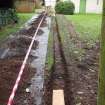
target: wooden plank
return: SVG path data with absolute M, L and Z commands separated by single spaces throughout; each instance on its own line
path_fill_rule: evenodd
M 52 105 L 65 105 L 64 98 L 64 91 L 62 90 L 53 90 L 53 98 Z

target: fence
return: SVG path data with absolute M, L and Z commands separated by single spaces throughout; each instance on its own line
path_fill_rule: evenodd
M 35 2 L 33 2 L 29 0 L 20 0 L 22 1 L 18 0 L 15 2 L 16 11 L 18 11 L 16 12 L 27 13 L 34 12 L 35 8 Z
M 11 23 L 16 23 L 18 20 L 18 18 L 14 9 L 0 9 L 0 27 L 4 26 Z

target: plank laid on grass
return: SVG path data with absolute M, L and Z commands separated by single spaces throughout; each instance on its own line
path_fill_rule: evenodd
M 65 105 L 64 98 L 64 91 L 62 90 L 53 90 L 53 102 L 52 100 L 53 104 L 51 105 Z

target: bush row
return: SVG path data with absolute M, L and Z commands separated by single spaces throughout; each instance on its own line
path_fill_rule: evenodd
M 55 9 L 56 13 L 61 14 L 69 15 L 73 15 L 74 14 L 75 6 L 73 2 L 69 1 L 66 1 L 62 2 L 58 2 L 55 7 Z

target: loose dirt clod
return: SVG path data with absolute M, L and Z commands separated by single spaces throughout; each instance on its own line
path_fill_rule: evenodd
M 13 87 L 15 82 L 21 66 L 22 62 L 22 58 L 20 57 L 15 57 L 17 58 L 6 59 L 0 60 L 0 97 L 1 95 L 0 100 L 0 105 L 6 105 L 8 99 Z M 35 71 L 35 70 L 30 68 L 28 64 L 27 64 L 24 71 L 25 71 L 23 74 L 19 87 L 18 91 L 17 92 L 18 95 L 24 92 L 24 90 L 28 85 L 28 83 L 33 75 L 34 75 Z
M 10 37 L 2 44 L 1 48 L 5 49 L 9 49 L 6 55 L 3 59 L 0 59 L 0 97 L 0 105 L 6 105 L 8 101 L 8 99 L 12 90 L 16 80 L 21 66 L 23 61 L 26 54 L 26 52 L 31 42 L 32 38 L 33 34 L 34 35 L 40 20 L 43 15 L 44 14 L 40 14 L 38 19 L 37 19 L 32 23 L 37 22 L 33 25 L 28 26 L 31 28 L 27 29 L 22 29 L 16 33 L 15 32 L 14 36 Z M 20 82 L 19 87 L 16 93 L 16 95 L 14 99 L 13 105 L 33 105 L 35 103 L 35 99 L 30 92 L 26 92 L 26 88 L 29 88 L 31 84 L 31 80 L 32 78 L 35 74 L 35 69 L 33 69 L 29 66 L 32 66 L 27 62 L 26 66 L 23 73 L 22 78 Z M 36 50 L 38 46 L 39 42 L 35 40 L 33 45 L 32 50 Z M 39 35 L 43 34 L 43 32 L 40 28 L 38 34 Z M 33 57 L 35 60 L 35 57 L 31 56 L 29 56 L 28 62 L 31 58 L 32 61 Z
M 35 31 L 36 33 L 37 26 L 32 26 L 28 29 L 23 29 L 21 30 L 16 34 L 20 35 L 33 36 L 34 36 Z M 42 35 L 43 33 L 44 32 L 40 29 L 39 28 L 38 35 Z
M 45 105 L 52 105 L 52 96 L 53 90 L 63 90 L 64 92 L 65 98 L 64 96 L 65 102 L 66 105 L 71 105 L 72 101 L 71 102 L 72 98 L 72 94 L 70 86 L 70 80 L 68 75 L 68 71 L 66 67 L 65 60 L 63 57 L 62 47 L 59 34 L 57 29 L 58 29 L 55 21 L 54 24 L 53 29 L 54 35 L 53 33 L 54 40 L 53 45 L 54 43 L 54 65 L 51 72 L 49 80 L 46 81 L 45 96 Z
M 72 25 L 70 26 L 70 30 L 68 30 L 68 26 L 69 28 L 67 21 L 60 16 L 57 17 L 57 22 L 58 28 L 59 34 L 58 32 L 59 38 L 57 39 L 61 38 L 59 41 L 54 38 L 54 51 L 55 55 L 54 67 L 56 67 L 52 69 L 49 74 L 49 78 L 46 79 L 45 84 L 46 82 L 45 95 L 45 105 L 51 105 L 52 103 L 52 90 L 55 89 L 63 88 L 65 91 L 64 90 L 65 98 L 65 105 L 96 105 L 97 98 L 98 80 L 99 59 L 99 52 L 100 48 L 99 41 L 98 42 L 94 42 L 94 45 L 89 46 L 89 42 L 85 41 L 84 41 L 77 36 L 74 31 L 75 31 Z M 54 27 L 53 32 L 56 37 L 56 33 L 55 31 L 56 27 Z M 65 27 L 66 30 L 67 28 L 66 32 L 63 32 L 62 28 Z M 59 49 L 61 46 L 61 53 L 59 53 Z M 59 42 L 60 40 L 60 46 L 58 46 Z M 66 59 L 63 59 L 63 62 L 62 62 L 62 58 L 64 58 Z M 63 72 L 66 71 L 66 74 Z M 65 63 L 64 65 L 61 63 L 64 63 Z M 64 67 L 65 67 L 67 68 L 65 69 Z M 62 24 L 61 22 L 62 20 Z M 67 66 L 63 66 L 65 65 Z M 69 33 L 71 34 L 68 34 Z M 68 43 L 69 42 L 71 43 Z M 62 55 L 64 56 L 61 56 Z M 63 74 L 65 75 L 62 75 Z
M 19 37 L 20 38 L 15 38 L 8 42 L 8 47 L 11 49 L 17 49 L 22 48 L 20 49 L 24 48 L 22 49 L 28 49 L 28 48 L 30 44 L 32 39 L 25 38 Z M 34 41 L 33 47 L 31 47 L 35 50 L 38 46 L 39 42 L 38 44 L 38 41 Z

